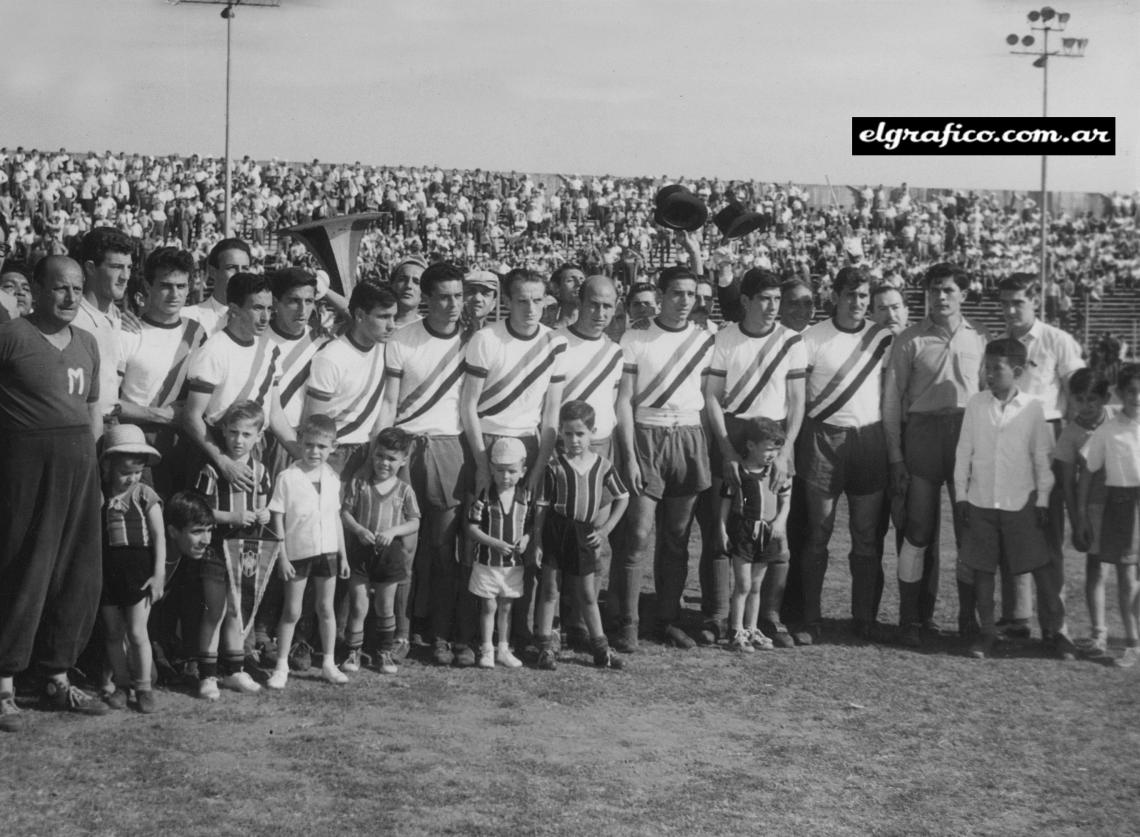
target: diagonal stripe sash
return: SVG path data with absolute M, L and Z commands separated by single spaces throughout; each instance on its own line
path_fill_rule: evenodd
M 800 339 L 797 334 L 794 338 L 785 342 L 770 363 L 764 370 L 756 384 L 741 401 L 734 412 L 739 413 L 745 413 L 767 385 L 775 371 L 796 341 Z M 726 404 L 729 403 L 726 398 Z
M 610 361 L 604 369 L 592 380 L 575 396 L 578 400 L 587 401 L 592 394 L 611 373 L 614 369 L 622 360 L 622 354 L 619 352 L 613 354 Z M 567 395 L 563 400 L 569 400 L 569 390 L 567 390 Z
M 612 344 L 606 345 L 609 341 L 602 338 L 603 342 L 599 349 L 584 365 L 577 375 L 567 381 L 564 392 L 568 398 L 587 379 L 591 372 L 610 350 Z M 579 400 L 586 400 L 583 395 Z
M 431 387 L 439 383 L 437 376 L 439 371 L 444 369 L 464 350 L 465 342 L 461 338 L 445 355 L 438 365 L 436 373 L 427 377 L 403 399 L 399 403 L 397 407 L 397 414 L 407 410 L 410 405 L 425 395 Z M 438 400 L 439 394 L 432 395 L 432 402 Z M 453 372 L 447 379 L 451 382 L 455 376 Z M 461 372 L 463 364 L 458 364 Z
M 670 384 L 650 406 L 655 409 L 663 407 L 674 393 L 704 359 L 713 346 L 714 338 L 706 334 L 707 342 L 700 350 L 694 353 L 692 357 L 675 377 Z
M 764 369 L 764 365 L 776 342 L 781 333 L 780 329 L 774 328 L 773 333 L 765 339 L 758 352 L 754 364 L 740 377 L 731 390 L 724 396 L 724 404 L 729 404 L 737 398 L 754 377 L 758 370 L 762 370 L 761 375 L 767 372 L 769 378 L 771 373 Z M 774 367 L 778 360 L 770 365 Z
M 857 348 L 848 358 L 823 389 L 812 400 L 807 407 L 809 412 L 814 409 L 828 397 L 840 386 L 847 375 L 856 365 L 870 344 L 883 329 L 876 326 L 867 330 L 862 337 Z
M 810 417 L 819 422 L 824 422 L 845 405 L 857 391 L 869 374 L 876 369 L 892 339 L 893 335 L 881 342 L 875 349 L 872 355 L 853 378 L 849 384 L 827 407 L 812 415 Z
M 523 369 L 544 352 L 549 351 L 551 347 L 550 341 L 545 334 L 541 339 L 537 339 L 533 345 L 527 351 L 513 366 L 514 370 Z M 502 377 L 483 391 L 482 397 L 488 399 L 493 397 L 512 385 L 515 379 L 512 375 L 508 374 Z
M 661 385 L 675 367 L 668 367 L 661 370 L 648 384 L 641 392 L 634 395 L 632 402 L 635 407 L 640 405 L 657 387 Z M 698 328 L 694 327 L 692 332 L 682 345 L 675 356 L 684 356 L 695 343 L 704 337 L 708 337 L 708 333 Z M 697 353 L 698 358 L 702 353 Z
M 182 336 L 170 368 L 150 406 L 155 407 L 167 406 L 170 402 L 176 399 L 188 370 L 188 359 L 191 352 L 197 343 L 199 335 L 203 333 L 202 327 L 196 320 L 186 320 Z

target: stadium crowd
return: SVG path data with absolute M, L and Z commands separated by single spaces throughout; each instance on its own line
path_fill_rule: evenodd
M 1102 562 L 1117 566 L 1126 647 L 1115 662 L 1130 668 L 1140 659 L 1140 424 L 1140 367 L 1116 363 L 1113 388 L 1067 332 L 1048 324 L 1031 267 L 1034 206 L 998 207 L 984 195 L 951 195 L 917 206 L 906 190 L 861 190 L 853 210 L 810 206 L 799 188 L 696 181 L 692 191 L 713 209 L 735 198 L 762 216 L 752 236 L 718 243 L 710 229 L 677 233 L 652 222 L 658 181 L 567 177 L 553 194 L 524 175 L 239 162 L 234 220 L 244 239 L 219 232 L 217 161 L 33 154 L 0 152 L 0 206 L 15 260 L 0 271 L 0 288 L 13 291 L 0 328 L 0 532 L 0 730 L 24 726 L 15 680 L 34 667 L 45 706 L 91 715 L 126 706 L 158 710 L 153 683 L 190 678 L 200 698 L 283 688 L 318 655 L 324 680 L 340 685 L 367 664 L 390 676 L 413 647 L 439 665 L 556 668 L 565 642 L 603 668 L 622 668 L 646 636 L 684 650 L 702 642 L 743 653 L 826 641 L 822 593 L 840 494 L 849 504 L 850 631 L 858 640 L 921 647 L 935 632 L 942 486 L 953 502 L 959 634 L 982 659 L 1003 639 L 1028 639 L 1035 610 L 1046 649 L 1064 660 L 1077 656 L 1065 612 L 1062 547 L 1067 519 L 1074 547 L 1089 554 L 1090 657 L 1108 655 Z M 1122 200 L 1107 219 L 1057 219 L 1057 276 L 1134 281 L 1136 204 Z M 272 242 L 279 227 L 363 209 L 381 214 L 347 298 L 317 278 L 305 253 Z M 893 525 L 900 604 L 897 630 L 879 622 L 885 543 Z M 991 335 L 961 314 L 973 292 L 994 294 L 1005 317 L 1005 334 Z M 700 529 L 700 616 L 683 610 L 692 524 Z M 641 631 L 639 593 L 649 565 L 657 592 L 652 629 Z M 921 287 L 929 314 L 911 324 L 901 287 Z M 69 677 L 82 656 L 95 698 Z

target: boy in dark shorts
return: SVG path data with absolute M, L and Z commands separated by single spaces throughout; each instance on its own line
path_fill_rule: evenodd
M 1050 612 L 1041 616 L 1056 631 L 1055 652 L 1063 658 L 1071 658 L 1074 648 L 1062 631 L 1063 613 L 1056 584 L 1049 571 L 1044 529 L 1048 522 L 1048 502 L 1054 479 L 1051 464 L 1053 437 L 1040 401 L 1018 390 L 1017 381 L 1027 364 L 1027 348 L 1014 337 L 988 342 L 984 355 L 984 377 L 989 390 L 974 395 L 968 400 L 955 455 L 956 514 L 962 537 L 957 569 L 958 581 L 973 586 L 981 636 L 969 648 L 970 656 L 981 659 L 990 655 L 997 638 L 995 619 L 995 575 L 1000 566 L 1012 576 L 1031 571 Z
M 165 583 L 166 549 L 161 500 L 152 488 L 141 481 L 144 470 L 159 460 L 159 452 L 147 443 L 142 429 L 135 425 L 120 424 L 110 427 L 104 438 L 105 447 L 102 459 L 104 471 L 103 544 L 103 587 L 100 613 L 104 628 L 107 665 L 102 698 L 113 708 L 122 709 L 127 705 L 129 687 L 134 687 L 138 710 L 144 713 L 156 712 L 157 706 L 152 689 L 153 660 L 147 625 L 151 604 L 162 597 Z
M 595 666 L 619 669 L 623 663 L 610 649 L 603 628 L 597 601 L 597 575 L 599 571 L 599 550 L 623 515 L 629 502 L 627 490 L 610 462 L 592 451 L 590 445 L 595 430 L 595 410 L 584 401 L 572 400 L 560 406 L 559 433 L 564 449 L 546 467 L 536 509 L 535 530 L 541 532 L 541 539 L 533 553 L 535 565 L 541 567 L 542 576 L 535 618 L 539 668 L 549 670 L 557 668 L 552 637 L 554 610 L 559 600 L 559 573 L 567 576 L 589 635 Z
M 768 565 L 785 564 L 789 561 L 786 533 L 791 487 L 791 478 L 777 471 L 774 465 L 785 441 L 785 434 L 779 423 L 771 419 L 757 417 L 744 420 L 741 430 L 742 443 L 739 487 L 727 480 L 722 483 L 718 535 L 720 549 L 731 557 L 734 576 L 730 610 L 730 650 L 746 652 L 774 647 L 772 639 L 759 629 L 761 589 Z M 766 621 L 777 622 L 781 601 L 765 602 L 770 609 L 762 615 Z
M 378 667 L 383 674 L 396 674 L 397 668 L 393 655 L 396 627 L 395 600 L 398 586 L 409 578 L 414 549 L 408 548 L 420 526 L 420 510 L 412 487 L 397 476 L 407 461 L 413 437 L 400 428 L 386 428 L 377 435 L 370 445 L 370 467 L 358 471 L 345 490 L 341 512 L 341 517 L 347 538 L 347 549 L 350 565 L 350 610 L 346 631 L 347 657 L 341 667 L 344 672 L 359 672 L 370 586 L 374 586 L 374 607 L 379 656 Z
M 306 588 L 311 577 L 314 585 L 314 597 L 323 656 L 321 677 L 333 685 L 344 685 L 349 678 L 335 666 L 336 622 L 334 608 L 334 595 L 337 578 L 348 578 L 349 573 L 340 514 L 341 482 L 328 462 L 337 445 L 337 426 L 330 417 L 318 414 L 305 418 L 299 432 L 302 457 L 278 476 L 269 506 L 274 529 L 282 542 L 277 558 L 277 569 L 285 585 L 285 596 L 278 628 L 278 642 L 281 649 L 291 647 Z M 279 654 L 274 671 L 267 683 L 269 688 L 279 690 L 285 687 L 289 672 L 287 655 Z

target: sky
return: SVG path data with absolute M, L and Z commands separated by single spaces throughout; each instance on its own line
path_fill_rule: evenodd
M 850 119 L 854 116 L 1041 116 L 1042 72 L 1029 56 L 1011 56 L 1005 36 L 1030 34 L 1026 13 L 1038 5 L 1000 0 L 406 0 L 281 0 L 279 8 L 238 8 L 232 23 L 231 152 L 254 157 L 594 174 L 744 178 L 817 184 L 908 183 L 912 186 L 1038 190 L 1039 156 L 852 157 Z M 0 0 L 0 146 L 220 155 L 224 146 L 226 26 L 215 6 L 145 0 Z M 1140 79 L 1140 4 L 1132 0 L 1070 0 L 1054 8 L 1072 14 L 1066 35 L 1088 39 L 1086 57 L 1049 63 L 1049 115 L 1116 117 L 1116 155 L 1049 157 L 1049 189 L 1110 192 L 1140 189 L 1140 108 L 1131 89 Z

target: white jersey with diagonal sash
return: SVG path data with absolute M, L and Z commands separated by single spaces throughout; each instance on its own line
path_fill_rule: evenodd
M 709 374 L 723 378 L 725 385 L 721 402 L 725 413 L 740 418 L 762 417 L 784 422 L 787 417 L 787 381 L 805 378 L 807 362 L 803 338 L 800 334 L 777 322 L 767 335 L 751 335 L 738 323 L 730 323 L 717 332 Z
M 312 361 L 318 350 L 328 342 L 330 338 L 317 336 L 307 327 L 301 335 L 294 337 L 282 333 L 270 324 L 269 338 L 280 350 L 280 370 L 279 393 L 283 412 L 289 428 L 297 428 L 300 422 Z
M 236 402 L 250 400 L 258 404 L 269 418 L 272 388 L 277 385 L 279 351 L 265 334 L 248 342 L 240 341 L 224 328 L 206 340 L 191 358 L 188 376 L 188 387 L 191 392 L 206 393 L 210 396 L 204 415 L 205 423 L 214 427 L 227 409 Z
M 806 394 L 807 400 L 806 415 L 813 420 L 838 427 L 863 427 L 881 421 L 881 371 L 884 358 L 893 336 L 889 329 L 867 321 L 857 329 L 850 331 L 839 328 L 832 319 L 812 325 L 803 334 L 807 360 Z
M 384 366 L 384 344 L 377 343 L 367 349 L 353 341 L 350 334 L 345 334 L 325 344 L 313 357 L 306 392 L 320 407 L 319 412 L 329 416 L 337 426 L 337 441 L 341 444 L 362 444 L 368 442 L 380 409 Z
M 119 390 L 121 400 L 136 405 L 154 407 L 165 407 L 182 398 L 193 352 L 203 344 L 208 335 L 196 320 L 180 319 L 174 323 L 166 324 L 154 322 L 143 315 L 139 331 L 123 331 L 120 335 L 123 369 Z
M 564 380 L 561 364 L 566 345 L 565 337 L 540 324 L 534 335 L 525 338 L 511 329 L 506 319 L 475 332 L 467 346 L 465 368 L 467 374 L 485 381 L 476 407 L 482 433 L 518 437 L 538 433 L 546 391 L 550 384 Z
M 623 373 L 623 353 L 620 347 L 604 334 L 596 338 L 587 338 L 577 333 L 572 326 L 558 330 L 566 339 L 567 347 L 563 363 L 566 380 L 562 398 L 563 403 L 574 400 L 585 401 L 595 410 L 595 439 L 606 439 L 612 435 L 616 422 L 615 405 L 616 391 Z
M 623 334 L 621 344 L 624 355 L 624 371 L 635 376 L 632 401 L 635 423 L 650 426 L 696 425 L 700 423 L 700 413 L 704 406 L 703 378 L 709 369 L 715 337 L 691 322 L 677 329 L 664 327 L 656 318 L 644 327 L 633 327 Z
M 397 386 L 395 425 L 410 433 L 434 436 L 460 436 L 462 431 L 459 415 L 459 398 L 464 368 L 464 354 L 468 338 L 458 326 L 450 336 L 432 330 L 425 318 L 398 329 L 386 346 L 385 373 L 389 380 L 385 386 Z

